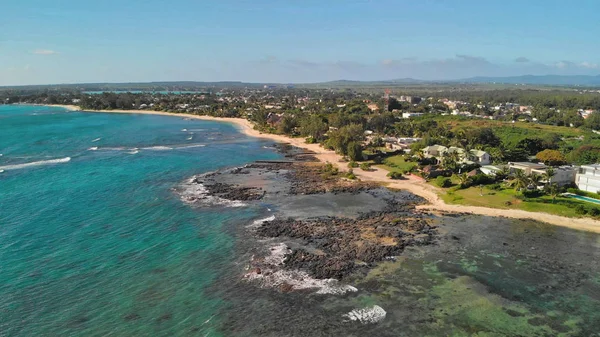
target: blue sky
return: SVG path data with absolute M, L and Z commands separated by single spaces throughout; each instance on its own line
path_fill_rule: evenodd
M 99 82 L 126 82 L 180 80 L 205 81 L 234 80 L 256 82 L 312 82 L 342 79 L 359 80 L 377 80 L 409 77 L 423 79 L 454 79 L 475 76 L 506 76 L 528 74 L 600 74 L 600 26 L 597 22 L 600 1 L 512 0 L 495 1 L 453 0 L 281 0 L 277 1 L 251 0 L 109 0 L 93 1 L 71 0 L 7 0 L 0 10 L 0 85 Z

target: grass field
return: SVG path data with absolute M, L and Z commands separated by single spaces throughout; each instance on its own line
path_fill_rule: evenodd
M 528 198 L 525 200 L 521 200 L 516 197 L 516 192 L 512 189 L 492 190 L 484 187 L 482 194 L 479 187 L 470 187 L 470 188 L 459 190 L 452 192 L 447 190 L 440 196 L 446 203 L 453 204 L 478 206 L 505 209 L 517 209 L 534 212 L 542 212 L 569 217 L 582 217 L 575 210 L 576 205 L 582 205 L 585 207 L 590 207 L 589 203 L 571 198 L 557 197 L 554 203 L 551 196 L 546 195 L 534 198 Z M 510 205 L 505 204 L 510 201 Z
M 406 171 L 409 171 L 418 164 L 414 162 L 409 162 L 405 161 L 402 155 L 395 155 L 397 156 L 392 156 L 385 159 L 383 164 L 379 165 L 376 165 L 376 167 L 382 168 L 391 172 L 398 172 L 402 173 Z

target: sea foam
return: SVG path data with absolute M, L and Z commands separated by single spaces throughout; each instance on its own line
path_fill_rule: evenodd
M 71 159 L 70 157 L 66 157 L 64 158 L 56 159 L 41 161 L 19 164 L 0 166 L 0 170 L 12 170 L 33 167 L 63 163 L 69 162 Z
M 179 194 L 182 201 L 189 204 L 194 204 L 198 203 L 211 206 L 238 207 L 244 207 L 248 205 L 240 201 L 229 200 L 217 196 L 211 195 L 208 189 L 202 184 L 196 182 L 196 177 L 192 177 L 182 185 L 180 189 L 178 189 Z
M 375 305 L 372 307 L 361 309 L 355 309 L 342 316 L 347 318 L 352 321 L 358 321 L 363 324 L 376 323 L 384 319 L 387 313 L 383 308 L 377 305 Z
M 284 286 L 290 287 L 293 290 L 316 289 L 316 294 L 330 294 L 341 295 L 350 292 L 355 292 L 359 290 L 353 286 L 340 284 L 338 280 L 334 279 L 316 279 L 310 276 L 307 272 L 296 270 L 287 270 L 279 269 L 284 263 L 286 255 L 292 252 L 285 243 L 281 243 L 270 248 L 270 254 L 263 258 L 260 269 L 254 269 L 244 276 L 247 280 L 256 280 L 260 282 L 263 287 L 274 288 Z

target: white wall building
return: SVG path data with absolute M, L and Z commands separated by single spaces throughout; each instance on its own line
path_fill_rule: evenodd
M 595 164 L 591 165 L 582 165 L 579 170 L 576 176 L 576 184 L 580 190 L 589 192 L 598 193 L 600 190 L 600 164 Z

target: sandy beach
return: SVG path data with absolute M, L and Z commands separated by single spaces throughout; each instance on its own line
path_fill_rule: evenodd
M 389 188 L 406 190 L 427 200 L 429 204 L 418 206 L 419 209 L 435 212 L 469 213 L 479 215 L 520 219 L 528 219 L 540 221 L 559 226 L 600 233 L 600 221 L 588 218 L 569 218 L 545 213 L 516 210 L 446 204 L 439 196 L 435 187 L 425 183 L 422 178 L 412 175 L 403 180 L 394 180 L 387 177 L 388 171 L 374 167 L 370 172 L 359 169 L 354 170 L 355 175 L 362 180 L 383 183 Z M 347 163 L 339 161 L 343 158 L 333 151 L 324 149 L 318 144 L 306 144 L 303 138 L 291 138 L 286 136 L 262 133 L 255 129 L 251 122 L 242 118 L 222 118 L 181 113 L 174 113 L 145 110 L 114 110 L 92 111 L 84 110 L 88 112 L 142 114 L 160 115 L 232 123 L 242 132 L 248 136 L 268 139 L 284 143 L 288 143 L 294 146 L 315 152 L 318 159 L 323 162 L 329 162 L 337 165 L 340 169 L 347 170 Z M 70 105 L 52 105 L 75 111 L 82 110 L 78 106 Z

